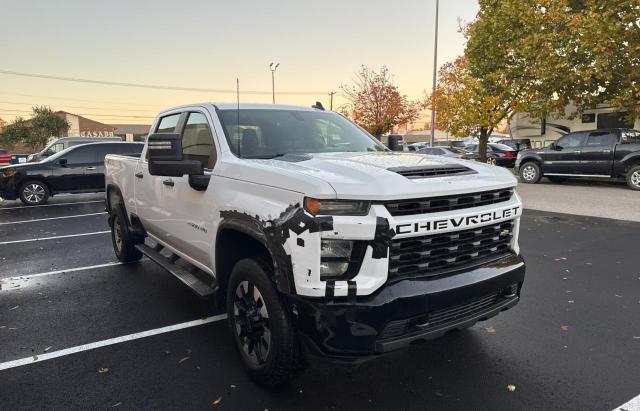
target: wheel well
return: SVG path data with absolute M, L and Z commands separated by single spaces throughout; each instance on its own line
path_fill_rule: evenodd
M 107 201 L 107 211 L 111 211 L 114 205 L 123 204 L 123 199 L 119 189 L 116 187 L 110 186 L 107 190 L 106 203 Z
M 261 242 L 247 234 L 241 232 L 234 229 L 223 229 L 218 235 L 216 242 L 216 279 L 218 283 L 218 293 L 216 300 L 221 306 L 226 298 L 226 289 L 231 272 L 236 263 L 242 259 L 252 257 L 258 257 L 262 259 L 271 266 L 273 264 L 270 252 Z
M 637 157 L 629 161 L 625 164 L 625 174 L 629 172 L 629 170 L 635 166 L 639 166 L 640 164 L 640 157 Z
M 527 159 L 523 159 L 519 166 L 519 170 L 521 170 L 526 164 L 530 163 L 534 163 L 539 167 L 541 175 L 543 173 L 542 166 L 541 162 L 538 160 L 534 158 L 529 158 Z

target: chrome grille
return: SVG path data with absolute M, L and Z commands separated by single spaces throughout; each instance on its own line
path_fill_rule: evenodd
M 389 266 L 388 279 L 392 280 L 409 277 L 437 276 L 499 258 L 510 253 L 510 243 L 513 235 L 514 221 L 507 221 L 499 223 L 476 228 L 453 232 L 416 237 L 412 237 L 392 240 L 389 256 Z
M 514 188 L 503 189 L 464 194 L 424 198 L 385 202 L 384 205 L 392 216 L 399 216 L 432 213 L 446 211 L 469 208 L 509 201 L 513 195 Z

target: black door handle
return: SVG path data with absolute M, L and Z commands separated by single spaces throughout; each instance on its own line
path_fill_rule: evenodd
M 140 179 L 144 177 L 143 173 L 141 172 L 137 172 L 136 174 L 135 172 L 135 177 L 140 178 Z
M 174 181 L 171 179 L 167 179 L 163 181 L 163 184 L 167 186 L 173 187 L 174 185 Z

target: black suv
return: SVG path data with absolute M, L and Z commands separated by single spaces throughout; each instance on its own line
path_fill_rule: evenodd
M 552 182 L 561 182 L 571 177 L 594 178 L 625 179 L 630 188 L 640 191 L 640 131 L 627 129 L 603 129 L 573 132 L 565 135 L 546 148 L 522 151 L 517 155 L 516 166 L 521 179 L 525 183 L 536 183 L 544 176 L 548 177 Z
M 9 200 L 20 198 L 25 205 L 40 205 L 46 203 L 49 197 L 61 193 L 78 193 L 99 192 L 105 190 L 104 159 L 107 154 L 122 154 L 139 156 L 144 145 L 140 143 L 96 143 L 73 146 L 57 153 L 38 163 L 27 163 L 0 168 L 0 197 Z
M 531 140 L 527 138 L 519 138 L 514 139 L 506 139 L 498 141 L 498 144 L 506 145 L 517 151 L 527 150 L 532 148 Z

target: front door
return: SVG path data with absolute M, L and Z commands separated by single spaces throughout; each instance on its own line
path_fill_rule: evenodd
M 188 176 L 180 177 L 165 177 L 171 182 L 169 185 L 163 184 L 163 203 L 167 204 L 166 214 L 167 232 L 172 234 L 171 243 L 177 250 L 187 252 L 198 263 L 213 270 L 212 263 L 210 256 L 215 235 L 215 231 L 211 224 L 213 220 L 212 212 L 215 208 L 213 203 L 212 186 L 203 191 L 197 191 L 190 186 Z M 202 162 L 205 174 L 212 172 L 216 161 L 216 152 L 210 119 L 204 111 L 189 111 L 187 115 L 181 134 L 182 138 L 182 156 L 184 160 L 196 160 Z
M 577 132 L 568 134 L 560 138 L 555 144 L 555 149 L 546 149 L 541 155 L 543 162 L 543 172 L 546 174 L 580 174 L 579 169 L 580 159 L 585 137 L 585 132 Z
M 84 145 L 75 147 L 56 160 L 53 166 L 52 175 L 49 180 L 54 192 L 79 192 L 87 190 L 90 184 L 86 176 L 85 172 L 87 168 L 95 167 L 96 159 L 96 151 L 89 146 Z
M 611 175 L 614 152 L 614 147 L 618 140 L 617 132 L 606 130 L 589 132 L 585 145 L 582 149 L 580 164 L 581 174 L 590 175 L 604 175 L 608 176 Z

